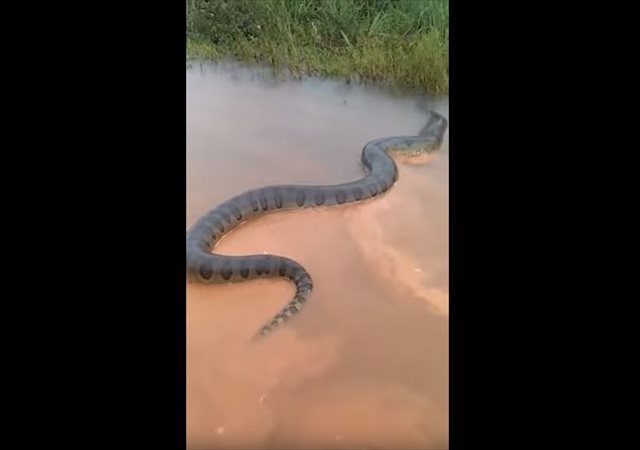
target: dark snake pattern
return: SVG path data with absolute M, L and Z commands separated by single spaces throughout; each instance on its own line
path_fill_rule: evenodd
M 238 282 L 257 278 L 284 277 L 292 281 L 296 289 L 293 299 L 256 333 L 255 338 L 265 336 L 296 314 L 306 302 L 313 288 L 312 278 L 302 265 L 289 258 L 269 254 L 242 256 L 229 256 L 213 253 L 216 244 L 224 235 L 243 223 L 274 211 L 343 205 L 367 200 L 385 194 L 398 180 L 398 168 L 390 155 L 414 156 L 435 151 L 440 148 L 448 123 L 445 118 L 434 112 L 429 112 L 428 122 L 417 136 L 389 137 L 375 140 L 366 144 L 360 157 L 367 173 L 362 179 L 342 184 L 321 186 L 285 185 L 268 186 L 247 191 L 226 201 L 199 218 L 187 232 L 186 249 L 187 276 L 190 281 L 211 284 Z

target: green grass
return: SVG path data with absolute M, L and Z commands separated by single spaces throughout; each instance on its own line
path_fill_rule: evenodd
M 448 0 L 187 0 L 188 59 L 214 60 L 231 58 L 236 60 L 269 64 L 277 69 L 287 69 L 292 76 L 318 75 L 360 80 L 411 88 L 433 93 L 448 93 Z

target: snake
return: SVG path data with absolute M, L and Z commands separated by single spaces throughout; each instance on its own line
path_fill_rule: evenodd
M 427 123 L 416 136 L 396 136 L 377 139 L 366 143 L 361 153 L 361 162 L 366 175 L 357 180 L 336 185 L 272 185 L 246 191 L 220 204 L 203 215 L 188 229 L 186 239 L 186 272 L 188 281 L 207 284 L 235 283 L 254 279 L 279 277 L 289 279 L 295 286 L 295 294 L 291 300 L 256 332 L 252 340 L 264 338 L 297 314 L 308 300 L 313 289 L 313 280 L 307 270 L 298 262 L 286 257 L 269 254 L 238 256 L 223 255 L 214 252 L 215 247 L 222 237 L 242 224 L 270 213 L 279 211 L 347 205 L 373 199 L 384 194 L 395 185 L 399 177 L 394 156 L 410 157 L 432 153 L 440 148 L 448 123 L 447 119 L 433 111 L 428 111 Z

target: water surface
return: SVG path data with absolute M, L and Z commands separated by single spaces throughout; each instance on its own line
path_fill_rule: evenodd
M 368 203 L 340 208 L 285 212 L 269 215 L 238 229 L 221 241 L 216 252 L 233 255 L 268 253 L 291 257 L 305 266 L 313 278 L 315 288 L 305 308 L 290 322 L 257 346 L 247 340 L 293 296 L 293 285 L 284 280 L 257 280 L 231 285 L 187 285 L 187 436 L 190 449 L 442 449 L 448 446 L 448 131 L 441 152 L 424 165 L 400 165 L 400 181 L 389 193 Z M 187 228 L 204 212 L 222 201 L 245 190 L 271 184 L 328 184 L 361 178 L 360 151 L 367 141 L 388 135 L 415 135 L 425 123 L 425 108 L 435 110 L 448 117 L 448 99 L 427 99 L 328 80 L 282 81 L 254 69 L 193 63 L 187 74 Z

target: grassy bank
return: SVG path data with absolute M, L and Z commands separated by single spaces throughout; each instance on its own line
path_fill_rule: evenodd
M 188 0 L 188 59 L 215 59 L 227 58 L 266 63 L 278 68 L 285 68 L 295 76 L 309 74 L 358 79 L 414 88 L 433 93 L 448 93 L 448 0 Z

